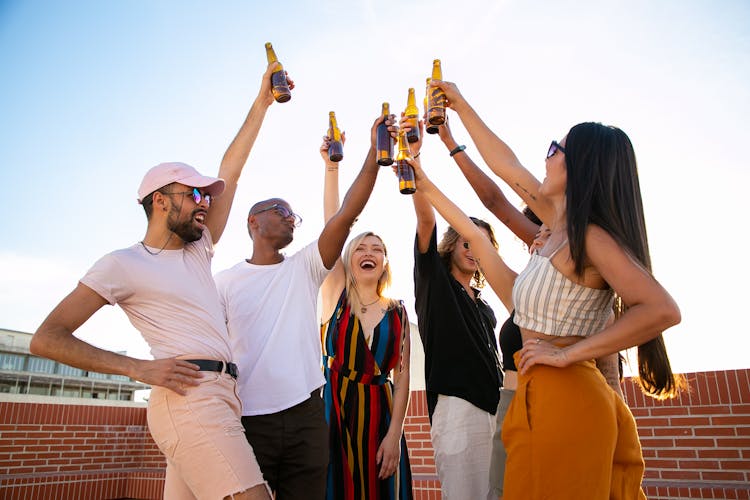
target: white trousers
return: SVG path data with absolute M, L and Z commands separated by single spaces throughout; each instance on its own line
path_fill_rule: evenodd
M 473 499 L 480 500 L 496 498 L 491 495 L 489 489 L 489 468 L 493 435 L 495 426 L 494 416 L 457 397 L 439 395 L 435 410 L 432 417 L 431 438 L 435 454 L 435 459 L 443 500 L 462 500 Z

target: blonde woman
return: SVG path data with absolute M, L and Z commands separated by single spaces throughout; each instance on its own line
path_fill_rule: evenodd
M 409 499 L 413 498 L 410 468 L 403 427 L 409 400 L 409 322 L 403 303 L 387 297 L 385 293 L 392 279 L 386 246 L 380 237 L 372 232 L 365 232 L 353 237 L 321 287 L 322 301 L 321 336 L 326 383 L 324 391 L 330 446 L 326 499 Z M 324 196 L 324 212 L 327 220 L 338 208 L 338 164 L 328 160 L 328 140 L 326 136 L 320 150 L 326 165 Z

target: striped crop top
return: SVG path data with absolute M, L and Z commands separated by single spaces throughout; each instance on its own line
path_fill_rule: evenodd
M 527 266 L 517 277 L 512 292 L 512 297 L 515 309 L 515 322 L 519 327 L 540 333 L 556 336 L 575 336 L 588 337 L 602 330 L 611 316 L 614 292 L 611 288 L 605 289 L 590 288 L 574 282 L 555 268 L 551 261 L 558 248 L 548 257 L 540 256 L 537 252 L 533 253 Z

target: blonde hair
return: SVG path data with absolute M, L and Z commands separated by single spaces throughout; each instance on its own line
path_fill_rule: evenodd
M 351 266 L 351 258 L 354 251 L 361 243 L 364 239 L 371 236 L 377 238 L 383 246 L 385 260 L 383 272 L 378 280 L 376 290 L 377 295 L 388 299 L 388 308 L 390 309 L 396 305 L 396 301 L 385 296 L 384 292 L 390 287 L 392 278 L 388 257 L 387 247 L 380 236 L 371 231 L 367 231 L 360 234 L 351 239 L 347 245 L 342 256 L 342 263 L 345 274 L 345 284 L 347 299 L 351 307 L 352 312 L 356 315 L 362 305 L 358 285 L 354 277 Z

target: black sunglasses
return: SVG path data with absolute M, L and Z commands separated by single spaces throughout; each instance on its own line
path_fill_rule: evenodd
M 275 204 L 268 207 L 250 213 L 249 215 L 256 215 L 265 212 L 273 210 L 284 219 L 289 219 L 287 218 L 293 217 L 293 225 L 298 228 L 302 222 L 302 217 L 297 214 L 293 212 L 285 206 L 280 204 Z
M 553 140 L 551 143 L 549 148 L 547 154 L 546 158 L 548 159 L 555 155 L 558 150 L 565 154 L 565 148 L 560 145 L 557 141 Z
M 212 198 L 210 194 L 205 193 L 201 193 L 198 188 L 194 188 L 190 191 L 178 192 L 166 192 L 163 194 L 172 195 L 192 195 L 193 199 L 196 204 L 200 204 L 202 200 L 205 200 L 206 205 L 210 207 Z

